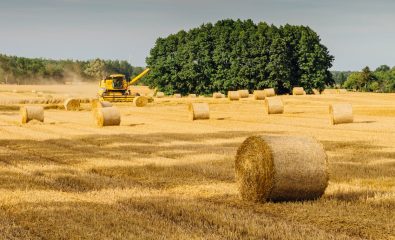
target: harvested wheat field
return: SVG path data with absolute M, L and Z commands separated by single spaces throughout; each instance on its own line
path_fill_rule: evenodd
M 81 103 L 80 111 L 67 111 L 53 107 L 45 108 L 45 121 L 40 124 L 20 124 L 19 100 L 40 98 L 30 91 L 34 88 L 0 85 L 0 239 L 395 239 L 395 94 L 351 93 L 341 94 L 309 95 L 301 97 L 283 96 L 284 115 L 266 115 L 263 102 L 251 97 L 244 101 L 231 101 L 225 98 L 160 98 L 142 108 L 134 107 L 132 103 L 113 104 L 121 113 L 122 120 L 120 126 L 97 127 L 89 103 Z M 235 175 L 235 158 L 238 147 L 248 136 L 303 136 L 312 137 L 322 144 L 328 157 L 329 184 L 321 199 L 311 201 L 254 203 L 240 200 Z M 94 97 L 97 85 L 65 86 L 34 86 L 35 90 L 58 97 Z M 328 109 L 330 103 L 349 102 L 353 107 L 353 123 L 331 125 Z M 210 119 L 203 121 L 190 121 L 187 105 L 194 102 L 206 102 L 210 104 Z

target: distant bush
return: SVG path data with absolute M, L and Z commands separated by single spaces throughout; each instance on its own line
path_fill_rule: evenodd
M 57 60 L 52 60 L 37 58 L 28 58 L 3 55 L 0 54 L 0 82 L 7 83 L 28 84 L 32 84 L 50 81 L 59 82 L 59 83 L 67 81 L 81 81 L 98 80 L 109 74 L 116 73 L 125 74 L 128 78 L 138 74 L 143 70 L 141 67 L 133 67 L 128 62 L 115 60 L 116 61 L 96 59 L 89 61 Z
M 383 65 L 372 72 L 367 66 L 359 72 L 354 72 L 349 75 L 343 85 L 344 88 L 351 89 L 358 91 L 362 91 L 385 92 L 395 92 L 395 67 L 391 68 L 387 65 Z

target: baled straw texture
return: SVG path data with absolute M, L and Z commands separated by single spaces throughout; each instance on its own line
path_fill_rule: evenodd
M 181 94 L 174 94 L 173 97 L 176 98 L 181 98 L 182 97 Z
M 156 95 L 157 98 L 161 98 L 165 97 L 165 96 L 164 92 L 157 92 Z
M 111 107 L 113 106 L 112 103 L 111 103 L 107 101 L 101 101 L 98 99 L 92 99 L 91 102 L 92 109 L 98 108 L 102 108 Z
M 100 127 L 107 126 L 113 126 L 120 125 L 121 119 L 120 111 L 115 107 L 107 107 L 105 108 L 97 108 L 93 110 L 93 115 L 95 118 L 96 125 Z
M 319 90 L 318 89 L 314 89 L 312 90 L 315 95 L 320 95 L 321 94 Z
M 327 156 L 321 144 L 311 137 L 295 136 L 254 136 L 246 139 L 238 149 L 235 162 L 236 178 L 240 194 L 242 199 L 255 202 L 309 200 L 317 199 L 323 195 L 328 184 Z
M 240 97 L 241 98 L 248 98 L 249 96 L 249 91 L 247 90 L 238 90 Z
M 254 95 L 254 99 L 257 100 L 264 100 L 265 98 L 265 91 L 263 90 L 254 90 L 253 95 Z
M 69 98 L 64 101 L 64 106 L 66 111 L 78 111 L 80 108 L 80 100 L 78 99 L 73 98 Z
M 146 97 L 148 102 L 149 103 L 150 103 L 154 102 L 154 98 L 152 96 L 148 96 Z
M 80 103 L 91 103 L 91 99 L 89 98 L 80 98 L 79 101 L 80 99 Z
M 196 120 L 209 119 L 210 117 L 209 108 L 209 104 L 207 103 L 190 103 L 188 109 L 189 107 L 190 119 L 192 120 Z
M 281 98 L 275 97 L 277 98 L 266 98 L 265 101 L 265 109 L 268 115 L 269 114 L 282 114 L 284 111 L 284 106 L 282 101 Z
M 347 89 L 338 89 L 338 93 L 340 94 L 344 94 L 348 93 Z
M 214 94 L 213 92 L 213 98 L 223 98 L 223 94 L 219 92 L 215 92 Z
M 148 98 L 144 96 L 138 96 L 134 98 L 133 101 L 134 106 L 139 107 L 143 107 L 147 105 L 148 103 Z
M 188 97 L 191 98 L 196 98 L 198 96 L 195 94 L 189 94 Z
M 44 122 L 44 108 L 41 106 L 25 106 L 20 108 L 21 122 L 23 124 L 27 123 L 33 120 Z
M 264 89 L 265 95 L 265 97 L 272 97 L 276 95 L 275 90 L 274 88 L 267 88 L 269 89 Z
M 330 121 L 332 125 L 346 123 L 352 123 L 353 121 L 353 114 L 352 105 L 348 103 L 339 103 L 335 104 L 331 104 L 329 107 L 330 119 Z
M 292 94 L 295 95 L 304 95 L 307 93 L 305 92 L 303 87 L 294 87 L 292 91 Z
M 228 99 L 232 101 L 238 100 L 240 99 L 240 95 L 238 91 L 228 91 Z

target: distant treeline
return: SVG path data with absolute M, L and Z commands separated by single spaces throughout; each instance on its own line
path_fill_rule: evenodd
M 334 84 L 330 70 L 334 58 L 322 43 L 320 37 L 313 30 L 306 26 L 295 26 L 287 25 L 278 27 L 262 22 L 256 24 L 251 20 L 223 20 L 213 24 L 209 23 L 187 31 L 181 31 L 164 38 L 159 38 L 146 60 L 148 66 L 152 70 L 146 81 L 153 87 L 170 94 L 176 92 L 184 94 L 190 93 L 207 94 L 218 91 L 225 92 L 229 90 L 274 88 L 280 93 L 291 93 L 293 86 L 300 86 L 305 88 L 307 92 L 312 92 L 313 88 L 323 90 L 326 86 Z
M 85 81 L 98 80 L 107 75 L 115 73 L 125 74 L 129 78 L 136 75 L 141 72 L 144 68 L 131 66 L 127 61 L 109 60 L 96 59 L 91 61 L 59 60 L 53 60 L 38 58 L 29 58 L 4 55 L 0 54 L 0 83 L 19 84 L 34 84 L 52 82 L 61 83 L 71 81 Z
M 382 65 L 373 71 L 371 71 L 369 67 L 365 67 L 360 71 L 355 72 L 347 71 L 336 71 L 332 72 L 332 74 L 337 86 L 340 87 L 345 88 L 356 91 L 360 91 L 383 92 L 395 92 L 395 67 L 390 67 L 386 65 Z

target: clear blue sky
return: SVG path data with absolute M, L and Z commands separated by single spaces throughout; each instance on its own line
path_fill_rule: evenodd
M 98 57 L 108 59 L 121 59 L 130 61 L 134 65 L 145 66 L 145 58 L 157 38 L 180 30 L 195 27 L 201 24 L 227 18 L 251 19 L 256 22 L 263 21 L 277 25 L 288 23 L 296 25 L 309 25 L 321 36 L 322 41 L 336 58 L 333 69 L 338 70 L 358 70 L 367 65 L 373 69 L 382 64 L 395 66 L 395 13 L 395 1 L 391 0 L 342 0 L 228 0 L 82 0 L 0 0 L 0 53 L 20 56 L 71 59 L 90 59 Z

